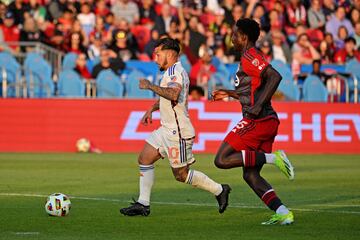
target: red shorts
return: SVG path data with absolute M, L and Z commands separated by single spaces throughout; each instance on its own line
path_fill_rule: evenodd
M 272 152 L 272 146 L 278 131 L 279 120 L 273 116 L 254 120 L 243 118 L 228 134 L 225 138 L 224 141 L 233 147 L 236 151 L 245 150 L 249 150 L 263 152 L 268 153 Z

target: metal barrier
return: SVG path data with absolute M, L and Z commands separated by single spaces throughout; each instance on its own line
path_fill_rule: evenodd
M 61 72 L 62 61 L 64 54 L 63 52 L 49 46 L 43 43 L 39 42 L 7 42 L 1 44 L 7 44 L 9 47 L 6 49 L 9 51 L 14 55 L 20 64 L 23 64 L 25 59 L 28 52 L 36 52 L 42 55 L 45 60 L 48 61 L 51 66 L 53 70 L 53 74 L 56 80 L 60 70 Z M 21 52 L 23 51 L 15 51 L 12 47 L 20 48 L 20 49 L 24 48 L 30 51 Z
M 15 81 L 10 83 L 8 79 L 9 79 L 8 74 L 9 74 L 5 67 L 1 67 L 2 86 L 2 96 L 3 98 L 7 98 L 8 96 L 8 91 L 9 87 L 14 87 L 15 89 L 15 97 L 21 97 L 21 91 L 23 83 L 22 80 L 21 74 L 21 70 L 20 70 L 15 73 L 11 73 L 15 76 L 12 76 Z

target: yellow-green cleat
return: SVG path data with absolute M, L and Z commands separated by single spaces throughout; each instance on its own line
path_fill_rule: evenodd
M 273 225 L 277 224 L 284 225 L 289 225 L 293 223 L 294 221 L 294 216 L 292 212 L 290 210 L 288 214 L 276 214 L 272 215 L 272 216 L 268 221 L 262 222 L 262 225 Z
M 275 166 L 277 166 L 280 170 L 282 172 L 290 179 L 288 180 L 293 180 L 295 176 L 294 168 L 283 150 L 278 150 L 274 152 L 275 157 L 274 162 Z

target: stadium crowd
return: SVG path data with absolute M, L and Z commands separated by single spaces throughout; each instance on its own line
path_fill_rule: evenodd
M 239 60 L 240 56 L 233 48 L 231 41 L 232 27 L 237 19 L 245 17 L 254 19 L 261 25 L 261 35 L 257 45 L 270 61 L 274 59 L 280 60 L 290 65 L 294 76 L 300 73 L 300 64 L 312 64 L 314 59 L 320 59 L 321 64 L 343 64 L 353 58 L 360 60 L 360 0 L 209 0 L 57 0 L 16 0 L 0 2 L 0 42 L 29 41 L 39 41 L 65 52 L 79 53 L 76 70 L 85 78 L 95 78 L 102 69 L 111 68 L 117 73 L 125 67 L 124 62 L 133 59 L 151 62 L 154 42 L 165 35 L 180 40 L 183 51 L 191 65 L 190 76 L 192 85 L 207 81 L 212 73 L 216 73 L 216 66 L 212 63 L 215 57 L 223 63 L 231 63 Z M 90 71 L 82 61 L 99 58 L 101 62 Z M 28 51 L 26 47 L 12 46 L 8 47 L 13 51 Z

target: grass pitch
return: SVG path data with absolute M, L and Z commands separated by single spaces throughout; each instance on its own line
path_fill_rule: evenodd
M 243 181 L 241 169 L 219 170 L 213 164 L 213 155 L 197 155 L 197 162 L 193 168 L 203 171 L 218 182 L 230 184 L 233 190 L 230 196 L 230 206 L 224 214 L 218 214 L 216 200 L 211 194 L 175 181 L 172 175 L 167 160 L 160 160 L 155 167 L 156 180 L 152 195 L 151 215 L 147 217 L 126 217 L 119 214 L 119 208 L 127 206 L 133 196 L 137 199 L 138 187 L 138 167 L 136 162 L 137 156 L 133 154 L 22 154 L 0 154 L 0 239 L 222 239 L 260 239 L 288 240 L 305 239 L 327 240 L 336 239 L 359 239 L 360 233 L 360 155 L 317 155 L 313 156 L 293 155 L 289 157 L 295 166 L 296 176 L 293 182 L 288 181 L 274 166 L 264 166 L 263 175 L 273 186 L 284 203 L 294 211 L 296 223 L 290 226 L 261 226 L 261 222 L 268 219 L 273 212 L 268 210 Z M 61 192 L 70 195 L 72 206 L 69 216 L 61 218 L 51 217 L 46 214 L 44 208 L 46 196 L 55 192 Z

